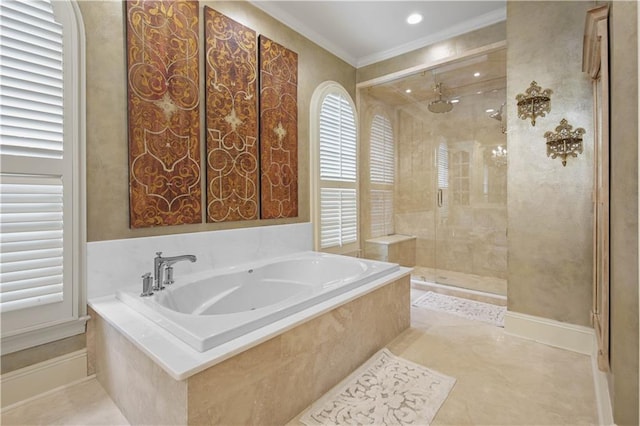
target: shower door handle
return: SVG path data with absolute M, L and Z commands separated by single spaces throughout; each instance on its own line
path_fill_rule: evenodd
M 438 189 L 437 196 L 437 203 L 438 207 L 442 207 L 443 205 L 443 193 L 442 189 Z

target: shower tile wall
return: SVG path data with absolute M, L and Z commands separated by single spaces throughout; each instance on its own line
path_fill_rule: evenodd
M 491 158 L 491 151 L 498 146 L 506 147 L 506 137 L 501 131 L 500 122 L 489 118 L 488 108 L 498 109 L 505 99 L 505 89 L 466 96 L 449 113 L 435 114 L 427 111 L 427 102 L 396 106 L 393 121 L 396 144 L 397 167 L 394 200 L 394 224 L 396 234 L 416 235 L 416 266 L 464 273 L 506 279 L 507 272 L 506 209 L 506 165 L 496 165 Z M 437 152 L 440 144 L 447 144 L 448 173 L 439 176 L 447 182 L 444 192 L 444 208 L 438 208 L 436 200 L 438 185 Z M 379 109 L 380 101 L 365 95 L 360 97 L 364 111 L 370 111 L 374 104 Z M 363 136 L 368 127 L 365 122 Z

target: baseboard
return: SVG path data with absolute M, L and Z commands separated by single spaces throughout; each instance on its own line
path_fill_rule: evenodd
M 0 383 L 1 397 L 0 406 L 4 408 L 47 392 L 81 380 L 87 377 L 87 348 L 67 354 L 5 374 L 0 377 Z
M 506 333 L 552 346 L 590 356 L 599 423 L 601 425 L 614 425 L 610 395 L 606 375 L 597 368 L 597 345 L 595 332 L 592 328 L 565 323 L 557 321 L 519 313 L 508 311 L 505 315 L 505 329 Z
M 594 382 L 594 387 L 600 425 L 615 425 L 613 418 L 612 406 L 611 401 L 606 373 L 602 372 L 598 367 L 597 348 L 598 348 L 595 334 L 594 333 L 593 344 L 593 350 L 591 354 L 591 363 Z
M 510 311 L 505 314 L 505 332 L 510 334 L 556 347 L 592 356 L 594 339 L 594 330 L 591 328 L 557 321 Z

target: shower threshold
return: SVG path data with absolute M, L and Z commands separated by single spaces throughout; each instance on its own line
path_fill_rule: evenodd
M 506 297 L 507 293 L 507 283 L 506 279 L 494 277 L 490 277 L 453 271 L 430 268 L 429 267 L 415 266 L 412 275 L 412 281 L 425 282 L 429 282 L 452 287 L 500 296 Z

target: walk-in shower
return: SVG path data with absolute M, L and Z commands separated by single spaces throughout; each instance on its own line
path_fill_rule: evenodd
M 414 266 L 414 280 L 457 286 L 506 296 L 507 252 L 506 225 L 506 175 L 508 156 L 506 141 L 506 49 L 499 49 L 434 67 L 397 79 L 359 88 L 359 109 L 361 136 L 362 203 L 362 231 L 365 242 L 365 255 L 376 258 L 376 242 L 384 243 L 388 252 L 392 250 L 390 244 L 402 243 L 394 260 Z M 377 170 L 382 164 L 387 173 L 381 181 Z

